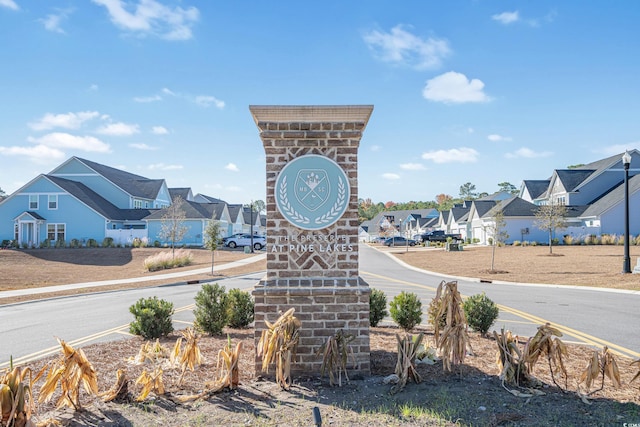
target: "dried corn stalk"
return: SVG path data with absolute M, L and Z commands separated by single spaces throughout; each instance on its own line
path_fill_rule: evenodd
M 337 382 L 338 386 L 342 386 L 342 375 L 343 371 L 347 383 L 349 380 L 347 370 L 348 355 L 352 352 L 348 344 L 356 338 L 351 334 L 347 334 L 341 329 L 334 335 L 329 337 L 325 343 L 320 347 L 316 354 L 323 354 L 323 360 L 322 364 L 321 375 L 324 375 L 325 371 L 329 371 L 330 385 L 336 384 L 336 375 L 338 379 Z
M 129 362 L 138 365 L 148 363 L 157 363 L 165 359 L 169 356 L 168 350 L 161 345 L 158 338 L 153 344 L 149 341 L 147 341 L 141 345 L 141 347 L 137 355 L 128 359 Z
M 37 374 L 36 378 L 32 378 L 32 371 L 28 368 L 13 367 L 13 364 L 11 360 L 9 371 L 0 377 L 0 426 L 17 427 L 30 427 L 34 425 L 31 419 L 33 408 L 32 385 L 42 374 L 44 370 Z M 28 384 L 26 381 L 27 375 L 29 378 Z
M 434 329 L 434 336 L 443 361 L 443 369 L 446 371 L 452 371 L 452 365 L 462 364 L 466 355 L 469 344 L 469 339 L 467 331 L 466 319 L 462 305 L 462 299 L 460 294 L 457 289 L 457 281 L 452 281 L 448 282 L 442 281 L 438 286 L 435 299 L 440 301 L 439 307 L 434 315 L 435 319 L 445 318 L 444 326 L 441 332 L 441 326 L 439 322 L 435 322 Z
M 238 342 L 234 350 L 232 347 L 230 337 L 228 337 L 228 342 L 226 347 L 218 352 L 218 359 L 216 368 L 219 372 L 218 378 L 213 382 L 206 382 L 204 391 L 195 395 L 181 396 L 176 398 L 177 401 L 183 403 L 205 398 L 226 388 L 233 389 L 237 388 L 239 381 L 239 358 L 242 348 L 242 341 Z
M 152 391 L 157 395 L 163 395 L 165 391 L 164 385 L 162 377 L 163 371 L 160 367 L 156 367 L 153 373 L 149 373 L 147 370 L 143 370 L 143 371 L 136 381 L 135 385 L 142 384 L 142 389 L 136 400 L 140 402 L 145 400 Z
M 99 395 L 103 398 L 103 402 L 110 402 L 116 400 L 122 400 L 127 396 L 128 392 L 128 381 L 126 377 L 126 371 L 122 369 L 118 369 L 116 376 L 116 383 L 107 391 Z
M 186 344 L 179 356 L 176 360 L 181 367 L 182 371 L 178 384 L 181 385 L 187 368 L 192 371 L 204 361 L 198 345 L 199 336 L 193 328 L 188 328 L 181 332 Z M 180 348 L 181 339 L 179 338 L 176 343 L 172 355 L 176 355 L 176 348 Z
M 51 399 L 59 382 L 61 391 L 61 396 L 56 404 L 58 408 L 64 406 L 73 407 L 76 411 L 81 409 L 79 397 L 81 384 L 87 393 L 97 395 L 98 393 L 97 374 L 81 348 L 76 350 L 62 340 L 58 339 L 62 349 L 62 354 L 60 358 L 52 364 L 46 378 L 45 382 L 40 389 L 39 401 L 47 401 Z
M 493 334 L 498 347 L 497 359 L 496 362 L 500 371 L 500 378 L 504 386 L 505 382 L 512 385 L 520 386 L 530 381 L 529 371 L 523 360 L 522 352 L 517 348 L 517 338 L 512 335 L 511 331 L 505 331 L 503 327 L 500 334 L 494 331 Z
M 299 331 L 301 324 L 299 320 L 292 314 L 296 311 L 292 308 L 286 312 L 273 324 L 265 320 L 267 328 L 262 333 L 257 348 L 257 352 L 258 356 L 262 356 L 262 371 L 267 372 L 271 363 L 276 363 L 276 381 L 283 389 L 288 390 L 291 383 L 291 364 L 294 357 L 299 339 Z
M 415 362 L 417 353 L 421 346 L 424 335 L 422 333 L 413 338 L 412 338 L 410 334 L 401 339 L 397 333 L 396 335 L 398 346 L 398 355 L 395 372 L 399 379 L 398 383 L 391 388 L 391 393 L 394 394 L 402 390 L 409 379 L 410 379 L 416 383 L 420 383 L 422 379 L 415 367 Z
M 578 384 L 578 392 L 581 397 L 589 395 L 601 390 L 604 388 L 605 377 L 608 377 L 616 388 L 621 387 L 621 382 L 620 375 L 616 360 L 606 345 L 600 354 L 598 351 L 594 351 L 593 355 L 586 368 L 581 375 Z M 600 388 L 589 392 L 590 389 L 593 383 L 600 375 L 602 379 Z M 584 384 L 587 390 L 587 395 L 581 395 L 579 386 Z
M 638 371 L 635 375 L 630 382 L 632 382 L 636 379 L 640 377 L 640 359 L 633 361 L 632 363 L 631 361 L 631 365 L 638 365 Z
M 548 323 L 539 327 L 537 333 L 526 343 L 523 355 L 523 360 L 528 366 L 530 372 L 532 372 L 540 356 L 546 355 L 548 361 L 550 373 L 554 384 L 560 388 L 563 388 L 556 382 L 555 373 L 561 373 L 565 379 L 565 390 L 567 387 L 567 380 L 568 376 L 566 368 L 563 361 L 563 355 L 567 356 L 567 349 L 565 344 L 559 339 L 563 334 L 558 329 L 554 328 Z

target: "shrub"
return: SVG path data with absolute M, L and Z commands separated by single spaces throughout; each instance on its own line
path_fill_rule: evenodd
M 369 305 L 370 305 L 370 312 L 369 314 L 370 326 L 376 327 L 384 317 L 388 315 L 386 308 L 387 304 L 387 299 L 385 294 L 383 291 L 375 289 L 371 289 Z
M 416 293 L 408 293 L 403 291 L 393 299 L 390 304 L 390 313 L 393 320 L 403 329 L 408 332 L 421 322 L 422 318 L 422 304 Z
M 515 247 L 517 246 L 521 246 L 522 244 L 522 242 L 518 240 L 514 240 L 512 245 Z
M 65 240 L 63 239 L 59 239 L 55 241 L 55 248 L 65 248 L 66 246 Z
M 134 248 L 138 248 L 142 247 L 142 240 L 139 238 L 137 237 L 133 239 L 132 243 L 132 247 Z
M 114 246 L 114 242 L 113 238 L 109 237 L 105 237 L 102 243 L 102 247 L 106 248 L 108 247 L 112 247 Z
M 463 303 L 463 307 L 468 325 L 471 329 L 479 332 L 484 336 L 497 319 L 499 314 L 499 310 L 496 304 L 483 293 L 474 295 L 470 297 Z
M 40 248 L 50 248 L 51 245 L 50 240 L 46 239 L 40 243 Z
M 69 246 L 69 247 L 74 248 L 79 248 L 81 245 L 79 240 L 75 238 L 73 239 L 71 239 Z
M 221 334 L 223 329 L 228 323 L 230 315 L 230 299 L 224 287 L 217 284 L 204 284 L 201 289 L 197 294 L 195 298 L 196 307 L 194 311 L 195 320 L 194 325 L 198 330 L 205 332 L 211 335 Z
M 249 293 L 245 291 L 241 291 L 240 289 L 231 289 L 228 295 L 230 302 L 230 315 L 227 325 L 234 328 L 246 328 L 254 319 L 254 303 Z
M 575 244 L 575 241 L 573 236 L 571 235 L 565 235 L 563 238 L 563 243 L 566 245 L 571 245 Z
M 166 335 L 173 331 L 172 321 L 171 317 L 174 313 L 173 303 L 160 299 L 154 296 L 146 299 L 142 298 L 128 309 L 133 314 L 135 319 L 130 326 L 130 331 L 132 334 L 139 335 L 146 339 L 158 338 L 161 336 Z
M 617 236 L 615 235 L 607 234 L 603 234 L 601 237 L 601 244 L 606 245 L 614 245 L 616 244 Z M 624 243 L 624 238 L 625 237 L 621 236 L 619 245 Z
M 98 246 L 98 244 L 96 240 L 92 238 L 89 238 L 87 241 L 87 247 L 93 248 L 97 248 Z
M 160 241 L 156 240 L 154 240 L 153 246 L 157 248 L 161 247 L 161 245 Z

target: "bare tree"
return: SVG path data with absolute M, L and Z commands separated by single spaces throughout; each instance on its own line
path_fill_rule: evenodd
M 503 211 L 498 204 L 495 208 L 495 213 L 491 218 L 491 222 L 484 226 L 485 232 L 489 237 L 492 248 L 491 267 L 491 271 L 495 271 L 494 265 L 495 257 L 495 250 L 497 246 L 505 242 L 509 238 L 509 234 L 505 231 L 506 224 Z
M 535 212 L 535 216 L 534 225 L 541 230 L 548 232 L 549 249 L 549 253 L 552 254 L 552 246 L 553 236 L 557 230 L 567 228 L 567 224 L 566 220 L 567 214 L 567 206 L 555 203 L 552 203 L 547 205 L 541 205 Z
M 162 221 L 159 235 L 162 239 L 171 242 L 172 256 L 175 256 L 175 243 L 181 241 L 188 231 L 188 227 L 184 225 L 186 214 L 183 208 L 184 200 L 179 196 L 177 196 L 168 208 L 162 217 Z
M 214 267 L 214 256 L 215 250 L 219 247 L 221 235 L 220 224 L 216 219 L 215 212 L 212 217 L 204 231 L 204 246 L 211 251 L 211 275 L 213 275 Z

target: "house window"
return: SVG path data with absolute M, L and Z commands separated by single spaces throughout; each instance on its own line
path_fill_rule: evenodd
M 563 196 L 559 197 L 558 196 L 557 203 L 560 205 L 566 205 L 566 198 Z
M 58 201 L 58 196 L 56 195 L 49 195 L 48 198 L 48 209 L 51 210 L 55 210 L 57 209 Z
M 143 202 L 140 200 L 136 200 L 138 199 L 134 200 L 134 209 L 141 209 L 143 205 Z
M 47 224 L 47 239 L 51 241 L 65 240 L 65 224 Z
M 14 238 L 17 242 L 19 239 L 19 223 L 16 222 L 14 225 Z
M 32 210 L 38 210 L 38 195 L 29 195 L 29 209 Z

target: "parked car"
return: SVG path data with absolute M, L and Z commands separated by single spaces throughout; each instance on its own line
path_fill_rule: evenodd
M 396 237 L 392 237 L 385 240 L 384 245 L 389 247 L 394 246 L 415 246 L 417 243 L 417 241 L 412 239 L 406 239 L 405 237 L 399 236 L 394 236 Z
M 231 236 L 223 238 L 223 242 L 224 246 L 231 248 L 250 246 L 252 245 L 252 237 L 250 233 L 238 233 Z M 253 247 L 255 250 L 259 250 L 266 246 L 266 237 L 264 236 L 253 234 Z

